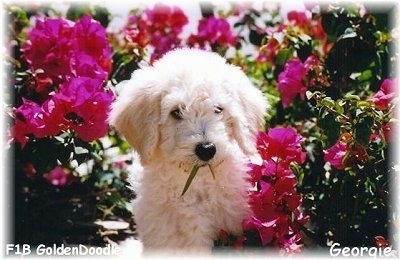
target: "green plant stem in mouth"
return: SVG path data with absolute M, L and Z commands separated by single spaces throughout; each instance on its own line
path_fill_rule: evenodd
M 194 178 L 196 175 L 199 169 L 200 168 L 207 165 L 209 166 L 209 168 L 214 180 L 215 180 L 215 174 L 213 169 L 211 165 L 209 164 L 203 165 L 195 164 L 192 168 L 192 169 L 189 175 L 182 192 L 180 196 L 182 197 L 185 194 Z

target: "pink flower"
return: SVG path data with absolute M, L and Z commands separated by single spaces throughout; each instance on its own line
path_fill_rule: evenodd
M 338 141 L 337 143 L 328 149 L 324 151 L 324 159 L 325 161 L 330 163 L 331 165 L 337 169 L 343 169 L 344 167 L 343 163 L 343 159 L 348 149 L 348 144 L 342 141 Z
M 321 62 L 319 58 L 313 55 L 311 55 L 305 60 L 304 65 L 305 69 L 306 67 L 307 72 L 313 69 L 315 68 L 313 67 L 317 67 L 321 66 Z
M 39 19 L 36 22 L 36 26 L 29 33 L 29 39 L 22 47 L 25 59 L 31 67 L 32 71 L 43 70 L 45 75 L 49 76 L 53 81 L 58 82 L 67 75 L 71 75 L 72 66 L 71 62 L 71 58 L 73 51 L 72 46 L 74 41 L 71 41 L 73 32 L 73 23 L 63 19 L 47 19 L 43 20 Z
M 271 242 L 274 236 L 274 229 L 273 225 L 274 225 L 276 221 L 267 222 L 263 222 L 258 219 L 254 217 L 251 217 L 251 218 L 244 220 L 242 224 L 244 230 L 257 230 L 261 240 L 261 244 L 264 246 Z
M 302 246 L 298 244 L 301 238 L 299 231 L 304 224 L 308 221 L 309 217 L 304 215 L 299 209 L 303 198 L 295 190 L 297 183 L 296 177 L 290 167 L 290 162 L 304 163 L 305 159 L 305 154 L 302 150 L 301 145 L 302 137 L 292 128 L 272 128 L 266 133 L 260 132 L 257 137 L 257 149 L 263 161 L 261 165 L 254 164 L 250 164 L 249 180 L 254 184 L 257 189 L 249 193 L 249 204 L 252 210 L 253 214 L 250 218 L 244 220 L 242 224 L 244 231 L 256 231 L 259 235 L 262 245 L 272 244 L 291 252 L 298 250 Z
M 62 85 L 60 91 L 53 94 L 52 98 L 43 103 L 42 106 L 30 100 L 23 99 L 23 104 L 15 110 L 15 123 L 11 130 L 11 135 L 12 139 L 20 143 L 22 148 L 24 147 L 32 135 L 37 138 L 42 138 L 48 136 L 54 136 L 68 129 L 72 129 L 82 141 L 90 142 L 105 135 L 108 129 L 107 120 L 106 121 L 110 105 L 114 97 L 111 91 L 103 91 L 103 81 L 99 79 L 82 78 L 74 78 Z
M 70 184 L 73 179 L 71 175 L 62 167 L 60 166 L 58 166 L 56 167 L 48 173 L 43 174 L 43 177 L 47 180 L 53 185 L 56 186 L 64 186 L 68 184 Z
M 382 83 L 380 89 L 371 99 L 375 104 L 376 108 L 383 110 L 388 109 L 389 105 L 395 96 L 395 91 L 397 83 L 397 80 L 385 79 Z
M 238 38 L 232 31 L 229 23 L 224 19 L 212 16 L 210 17 L 204 18 L 199 21 L 198 27 L 198 31 L 197 35 L 191 35 L 188 40 L 189 45 L 194 45 L 199 44 L 202 48 L 207 43 L 211 45 L 230 46 L 235 46 L 237 42 Z
M 111 52 L 106 33 L 104 28 L 96 21 L 87 16 L 83 16 L 80 20 L 75 23 L 64 19 L 48 19 L 42 20 L 38 19 L 36 25 L 29 33 L 29 40 L 22 46 L 23 55 L 33 71 L 41 72 L 41 77 L 54 84 L 53 87 L 64 82 L 70 77 L 86 76 L 99 78 L 103 80 L 106 80 L 111 69 Z M 39 84 L 36 89 L 37 93 L 43 91 L 43 86 Z M 50 85 L 45 85 L 47 89 Z
M 95 73 L 101 75 L 101 79 L 105 80 L 108 76 L 108 74 L 111 70 L 111 51 L 106 32 L 102 25 L 85 14 L 75 25 L 73 33 L 74 53 L 76 67 L 75 68 L 75 76 L 89 76 L 88 74 L 83 75 L 81 74 L 81 69 L 80 65 L 83 56 L 93 64 L 92 69 L 94 69 Z
M 171 7 L 161 3 L 156 3 L 153 9 L 146 10 L 146 17 L 148 21 L 149 31 L 150 35 L 148 36 L 150 44 L 155 48 L 152 54 L 151 59 L 152 62 L 158 59 L 163 55 L 170 50 L 181 46 L 181 40 L 178 35 L 182 32 L 184 26 L 188 23 L 188 19 L 181 9 L 178 7 Z
M 28 136 L 32 135 L 38 138 L 46 137 L 46 115 L 43 111 L 40 105 L 34 102 L 27 99 L 23 99 L 23 104 L 19 107 L 14 110 L 15 118 L 15 124 L 10 128 L 10 133 L 12 140 L 19 142 L 22 148 L 25 146 L 29 139 Z
M 188 23 L 188 19 L 181 9 L 175 6 L 174 7 L 170 7 L 162 3 L 156 3 L 153 9 L 146 10 L 146 14 L 149 21 L 151 21 L 153 25 L 156 29 L 163 30 L 163 31 L 168 28 L 171 28 L 173 34 L 178 34 L 182 32 L 183 26 Z
M 96 59 L 91 56 L 84 53 L 77 53 L 77 59 L 75 63 L 74 70 L 74 77 L 84 77 L 95 78 L 103 80 L 107 79 L 108 75 L 108 72 L 102 68 L 100 62 L 104 61 L 102 60 L 104 59 L 98 60 Z M 110 66 L 112 65 L 108 65 L 104 64 L 104 66 Z
M 153 9 L 147 9 L 142 15 L 134 15 L 130 17 L 128 22 L 123 29 L 126 39 L 130 42 L 137 44 L 144 49 L 147 45 L 151 45 L 154 49 L 151 55 L 151 62 L 153 62 L 159 58 L 168 51 L 181 46 L 182 39 L 178 36 L 182 31 L 184 26 L 188 23 L 188 18 L 179 7 L 171 7 L 161 3 L 156 3 Z
M 51 111 L 51 117 L 64 122 L 68 120 L 68 126 L 75 131 L 78 137 L 87 142 L 92 141 L 105 135 L 108 129 L 107 120 L 110 105 L 114 97 L 111 91 L 103 91 L 103 80 L 80 77 L 82 78 L 75 78 L 64 84 L 59 91 L 53 96 L 52 100 L 54 104 Z
M 299 163 L 303 163 L 306 157 L 306 153 L 302 151 L 301 143 L 303 139 L 302 135 L 297 134 L 293 128 L 287 127 L 289 128 L 273 128 L 268 131 L 268 133 L 260 132 L 257 139 L 257 146 L 260 153 L 263 159 L 267 159 L 277 157 L 279 161 L 290 163 L 292 161 Z
M 303 79 L 307 72 L 307 70 L 302 62 L 297 58 L 293 58 L 287 62 L 284 67 L 284 70 L 279 74 L 277 87 L 280 92 L 281 96 L 282 104 L 284 108 L 287 108 L 299 93 L 302 99 L 304 99 L 304 96 L 307 89 L 303 83 Z
M 296 25 L 303 27 L 305 27 L 309 25 L 309 20 L 305 12 L 293 11 L 289 11 L 287 15 L 288 20 Z
M 134 15 L 129 18 L 128 22 L 124 27 L 123 29 L 124 35 L 127 41 L 139 45 L 139 47 L 144 48 L 146 47 L 150 40 L 151 33 L 150 32 L 150 27 L 147 23 L 143 18 L 139 16 Z
M 104 28 L 101 24 L 86 15 L 77 21 L 73 28 L 74 30 L 74 48 L 85 53 L 90 56 L 98 59 L 99 61 L 103 59 L 108 59 L 111 55 L 111 51 L 106 32 Z M 106 72 L 109 68 L 108 66 L 103 68 Z

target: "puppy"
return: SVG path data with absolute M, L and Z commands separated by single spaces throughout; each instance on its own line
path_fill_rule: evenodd
M 123 135 L 132 147 L 138 152 L 143 171 L 133 206 L 138 235 L 143 244 L 144 253 L 170 253 L 175 252 L 210 253 L 215 239 L 221 229 L 236 234 L 242 234 L 242 221 L 251 214 L 247 198 L 250 185 L 247 179 L 249 158 L 257 153 L 255 142 L 256 133 L 263 126 L 264 118 L 268 105 L 262 94 L 238 67 L 227 64 L 226 60 L 215 53 L 193 49 L 178 49 L 169 52 L 153 65 L 135 71 L 130 80 L 119 84 L 120 94 L 112 107 L 109 119 L 110 124 Z M 181 195 L 194 164 L 200 167 L 186 193 Z

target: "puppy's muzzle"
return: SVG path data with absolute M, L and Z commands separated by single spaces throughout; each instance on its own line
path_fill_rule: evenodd
M 195 148 L 195 153 L 198 158 L 203 161 L 207 161 L 211 160 L 214 156 L 216 152 L 216 148 L 214 144 L 210 142 L 201 142 L 203 143 L 198 143 Z

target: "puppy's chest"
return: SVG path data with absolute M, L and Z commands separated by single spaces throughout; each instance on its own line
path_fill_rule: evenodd
M 185 194 L 181 195 L 185 182 L 187 178 L 183 178 L 184 182 L 182 180 L 172 187 L 169 188 L 169 192 L 171 201 L 174 204 L 178 207 L 186 208 L 190 208 L 192 210 L 200 212 L 204 211 L 205 212 L 217 211 L 223 206 L 223 202 L 229 200 L 234 199 L 235 195 L 230 192 L 227 188 L 225 183 L 221 182 L 218 176 L 214 180 L 211 175 L 208 176 L 209 173 L 200 172 L 201 175 L 195 177 Z
M 216 215 L 219 211 L 223 209 L 224 204 L 227 200 L 232 199 L 225 193 L 221 191 L 224 187 L 208 187 L 208 189 L 203 189 L 201 190 L 193 189 L 190 194 L 189 192 L 183 196 L 178 198 L 175 202 L 176 207 L 180 208 L 183 210 L 187 210 L 190 212 L 195 212 L 200 215 Z
M 199 214 L 212 214 L 219 211 L 228 205 L 235 207 L 243 206 L 243 198 L 247 196 L 248 188 L 244 179 L 239 176 L 229 174 L 229 171 L 219 171 L 215 172 L 215 179 L 205 166 L 199 170 L 184 195 L 181 195 L 189 174 L 174 172 L 174 174 L 152 175 L 150 174 L 146 175 L 145 181 L 142 185 L 141 193 L 145 200 L 151 202 L 151 204 L 157 205 L 161 208 L 174 209 L 178 211 L 184 211 L 195 212 Z M 233 172 L 238 174 L 238 171 Z

